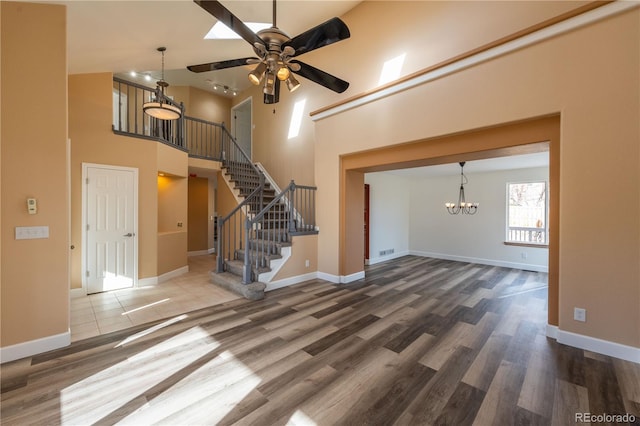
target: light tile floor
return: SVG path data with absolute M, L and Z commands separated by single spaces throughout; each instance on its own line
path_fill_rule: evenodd
M 103 334 L 152 321 L 169 317 L 236 299 L 237 295 L 212 284 L 209 279 L 209 274 L 215 265 L 215 256 L 209 255 L 188 257 L 189 272 L 154 286 L 150 286 L 119 290 L 71 298 L 71 340 L 75 341 Z

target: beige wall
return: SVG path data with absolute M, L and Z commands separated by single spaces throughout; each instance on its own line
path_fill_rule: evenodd
M 1 246 L 1 347 L 5 347 L 68 332 L 69 328 L 69 252 L 67 132 L 66 19 L 66 7 L 57 5 L 40 5 L 2 1 L 0 5 L 1 15 L 1 84 L 2 88 L 1 135 Z M 15 228 L 19 226 L 49 226 L 49 239 L 15 240 Z M 28 197 L 36 197 L 38 204 L 37 215 L 28 215 L 25 202 Z
M 158 250 L 157 254 L 158 262 L 158 267 L 157 276 L 160 277 L 165 274 L 181 270 L 187 266 L 187 231 L 178 231 L 176 232 L 162 232 L 158 234 Z
M 640 107 L 638 70 L 640 66 L 640 13 L 637 9 L 595 23 L 417 87 L 317 122 L 315 164 L 319 211 L 319 270 L 339 275 L 339 159 L 341 155 L 557 113 L 561 115 L 559 253 L 559 325 L 562 330 L 633 346 L 640 347 L 640 269 L 637 262 L 640 257 L 640 146 L 638 142 Z M 575 306 L 588 309 L 588 321 L 583 324 L 572 320 Z M 479 21 L 478 15 L 460 16 L 457 27 L 465 27 Z M 354 22 L 353 28 L 362 29 L 361 37 L 368 35 L 363 22 Z M 418 28 L 404 20 L 406 28 Z M 595 224 L 597 232 L 585 232 Z M 385 3 L 374 2 L 381 11 Z M 611 206 L 626 206 L 612 211 Z
M 309 117 L 309 113 L 330 104 L 376 88 L 384 62 L 406 52 L 401 75 L 408 75 L 528 27 L 589 3 L 581 1 L 546 1 L 488 2 L 460 1 L 450 2 L 420 1 L 364 1 L 341 17 L 350 28 L 351 38 L 303 55 L 301 60 L 349 82 L 350 86 L 342 95 L 300 77 L 301 88 L 290 94 L 284 85 L 281 87 L 280 102 L 274 105 L 264 105 L 261 88 L 253 87 L 234 98 L 234 105 L 249 96 L 253 96 L 253 160 L 262 163 L 280 186 L 284 187 L 293 179 L 300 184 L 316 184 L 314 152 L 318 143 L 315 134 L 315 126 Z M 287 137 L 294 103 L 306 100 L 304 117 L 299 135 L 291 140 Z M 374 130 L 377 126 L 397 126 L 384 116 L 371 117 L 372 122 L 367 124 Z
M 69 75 L 69 131 L 71 142 L 71 242 L 75 247 L 72 253 L 71 266 L 71 276 L 72 288 L 82 288 L 81 266 L 82 256 L 82 163 L 91 163 L 138 168 L 139 181 L 138 194 L 139 212 L 137 236 L 138 236 L 138 278 L 148 278 L 157 276 L 157 242 L 158 220 L 157 162 L 158 152 L 154 141 L 115 135 L 111 129 L 112 107 L 112 74 L 108 73 L 95 74 Z
M 175 86 L 168 86 L 166 95 L 173 96 L 175 101 L 184 103 L 186 117 L 187 116 L 220 123 L 224 123 L 228 129 L 231 123 L 230 119 L 231 99 L 193 87 Z
M 317 235 L 302 235 L 292 237 L 292 242 L 291 255 L 287 261 L 278 272 L 273 279 L 275 281 L 287 278 L 294 277 L 317 271 Z M 306 265 L 308 261 L 309 266 Z
M 209 180 L 206 178 L 190 177 L 188 181 L 188 219 L 189 223 L 188 236 L 188 252 L 208 250 L 209 241 Z

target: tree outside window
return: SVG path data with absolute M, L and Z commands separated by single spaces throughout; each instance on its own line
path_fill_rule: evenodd
M 507 203 L 508 207 L 507 216 L 507 242 L 534 244 L 547 244 L 548 236 L 547 211 L 548 213 L 547 196 L 547 182 L 533 182 L 507 183 Z

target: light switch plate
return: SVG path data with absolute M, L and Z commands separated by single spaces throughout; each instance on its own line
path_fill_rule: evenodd
M 49 226 L 33 226 L 29 227 L 15 227 L 15 240 L 34 239 L 45 239 L 49 238 Z

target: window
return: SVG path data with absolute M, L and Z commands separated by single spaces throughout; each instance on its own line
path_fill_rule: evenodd
M 548 245 L 548 209 L 547 182 L 541 181 L 536 182 L 507 183 L 507 226 L 506 239 L 507 243 L 537 244 L 544 245 Z

